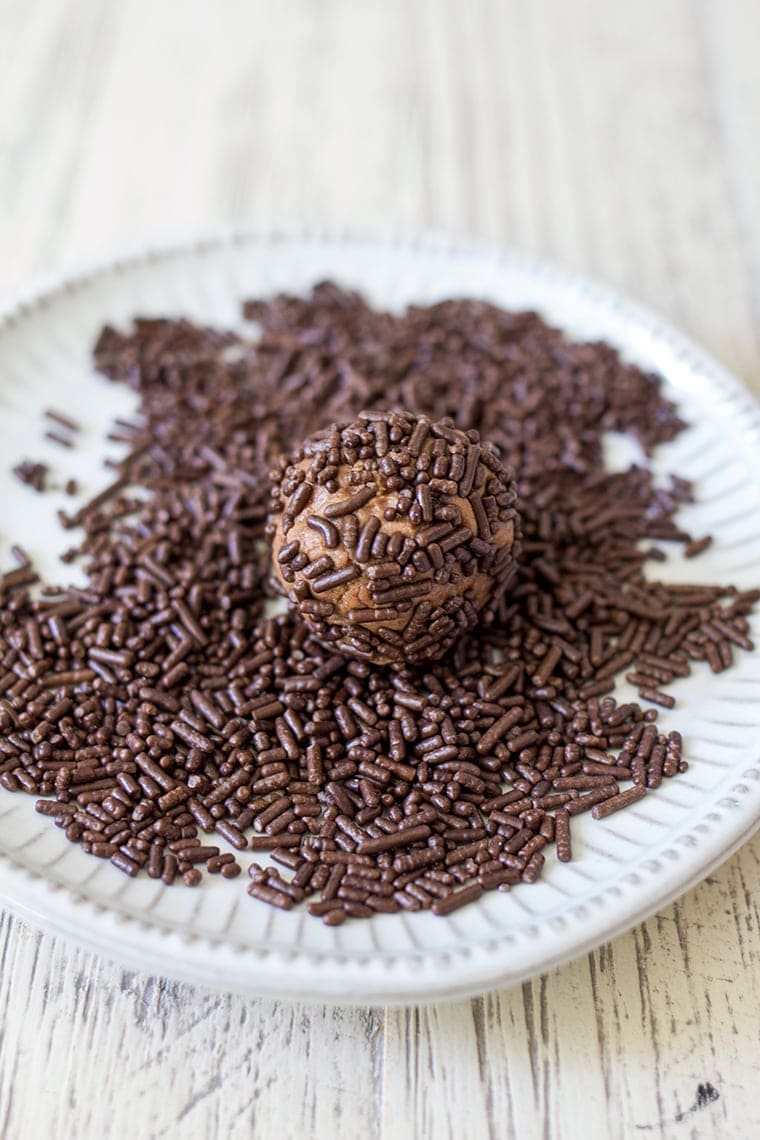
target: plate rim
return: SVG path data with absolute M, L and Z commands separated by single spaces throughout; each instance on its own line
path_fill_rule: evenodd
M 205 934 L 182 933 L 111 910 L 71 887 L 50 882 L 43 873 L 16 862 L 8 852 L 0 852 L 0 903 L 22 918 L 128 966 L 208 988 L 254 995 L 324 1001 L 331 1004 L 398 1005 L 467 997 L 544 974 L 633 928 L 699 883 L 744 844 L 760 826 L 760 757 L 756 757 L 720 799 L 672 840 L 659 856 L 641 863 L 641 872 L 628 872 L 627 881 L 600 888 L 583 906 L 601 903 L 598 914 L 586 923 L 574 921 L 568 937 L 570 906 L 559 931 L 549 931 L 549 920 L 537 919 L 543 942 L 561 940 L 555 951 L 543 944 L 539 965 L 508 969 L 510 942 L 499 936 L 470 947 L 405 952 L 404 964 L 456 963 L 450 974 L 409 970 L 403 978 L 365 970 L 360 958 L 344 952 L 247 948 L 248 966 L 232 978 L 188 951 L 190 943 L 212 945 L 216 940 Z M 666 319 L 618 289 L 547 258 L 478 238 L 412 227 L 279 223 L 240 227 L 221 227 L 168 240 L 143 242 L 63 271 L 43 276 L 0 303 L 0 333 L 64 295 L 92 285 L 100 278 L 177 257 L 210 254 L 226 246 L 274 247 L 296 243 L 352 245 L 482 259 L 570 288 L 661 346 L 704 377 L 733 402 L 732 413 L 744 416 L 745 425 L 760 431 L 760 402 L 739 378 Z M 84 907 L 111 917 L 119 929 L 119 939 L 98 935 L 103 925 L 93 914 L 84 932 L 76 918 Z M 155 947 L 144 944 L 154 937 L 180 942 L 185 956 L 169 953 L 159 962 Z M 613 894 L 626 897 L 635 890 L 633 907 L 627 906 L 611 924 L 604 919 Z M 682 874 L 684 854 L 698 844 L 703 855 L 685 878 Z M 346 988 L 346 957 L 359 969 L 359 980 Z M 644 873 L 653 875 L 653 884 L 639 886 Z M 52 895 L 67 896 L 72 904 L 62 906 Z M 735 817 L 725 833 L 725 820 L 733 812 Z

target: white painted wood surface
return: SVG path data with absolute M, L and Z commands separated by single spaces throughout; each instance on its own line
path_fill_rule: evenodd
M 6 296 L 38 275 L 127 244 L 220 223 L 291 219 L 436 225 L 486 236 L 556 257 L 623 287 L 678 322 L 760 392 L 760 5 L 754 0 L 284 0 L 0 0 L 0 295 Z M 0 1133 L 4 1140 L 44 1137 L 188 1137 L 447 1138 L 753 1138 L 760 1134 L 757 1082 L 760 1078 L 760 843 L 758 838 L 677 904 L 602 950 L 531 984 L 474 1001 L 403 1011 L 340 1011 L 218 996 L 128 972 L 3 915 L 0 924 Z

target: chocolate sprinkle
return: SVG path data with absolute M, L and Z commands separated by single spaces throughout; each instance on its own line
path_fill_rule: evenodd
M 623 362 L 606 344 L 573 344 L 533 313 L 508 313 L 482 302 L 450 301 L 393 315 L 371 310 L 359 296 L 326 282 L 309 295 L 249 302 L 244 311 L 262 330 L 255 341 L 177 320 L 139 319 L 128 335 L 105 328 L 94 350 L 100 372 L 139 393 L 139 415 L 116 429 L 130 448 L 110 486 L 61 523 L 82 530 L 71 556 L 82 559 L 87 585 L 31 591 L 37 575 L 22 551 L 0 581 L 0 786 L 38 796 L 38 810 L 71 841 L 125 873 L 196 887 L 205 872 L 236 877 L 244 851 L 268 853 L 278 866 L 249 865 L 250 894 L 286 911 L 303 903 L 327 925 L 404 910 L 448 914 L 489 890 L 536 881 L 554 839 L 561 862 L 570 859 L 570 817 L 590 811 L 598 819 L 650 794 L 685 768 L 680 734 L 659 732 L 655 710 L 609 696 L 619 673 L 628 672 L 657 701 L 700 660 L 719 673 L 751 645 L 748 617 L 759 592 L 657 582 L 643 573 L 664 539 L 694 547 L 675 519 L 692 489 L 676 476 L 663 488 L 641 464 L 615 473 L 605 468 L 602 444 L 607 431 L 632 433 L 647 451 L 674 438 L 684 426 L 654 376 Z M 408 617 L 405 636 L 420 656 L 451 635 L 428 593 L 430 571 L 466 575 L 485 556 L 504 511 L 515 510 L 493 446 L 515 475 L 522 522 L 522 555 L 491 613 L 433 663 L 375 665 L 371 624 L 377 610 Z M 352 658 L 313 632 L 329 616 L 348 564 L 373 586 L 373 603 L 354 606 Z M 264 537 L 272 487 L 288 534 L 275 562 L 302 610 L 266 617 L 270 568 Z M 296 485 L 283 494 L 289 455 L 318 432 L 321 442 Z M 381 478 L 393 495 L 379 516 L 367 514 Z M 321 545 L 319 573 L 306 576 L 312 558 L 304 533 Z M 373 470 L 343 487 L 345 464 L 357 475 L 365 459 Z M 319 488 L 341 505 L 329 513 L 319 505 Z M 394 528 L 385 511 L 409 520 L 409 534 Z M 457 500 L 472 498 L 473 529 Z
M 13 468 L 13 474 L 20 482 L 29 486 L 38 493 L 44 492 L 47 488 L 47 483 L 49 468 L 46 464 L 25 459 Z

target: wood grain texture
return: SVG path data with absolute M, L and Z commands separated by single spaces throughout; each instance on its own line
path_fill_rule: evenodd
M 113 247 L 222 223 L 291 219 L 436 225 L 546 253 L 621 286 L 680 324 L 760 392 L 760 72 L 760 6 L 753 0 L 643 0 L 627 5 L 601 0 L 321 0 L 229 0 L 222 6 L 202 0 L 0 0 L 0 294 L 8 294 L 35 275 L 109 252 Z M 540 1138 L 754 1138 L 760 1129 L 758 1023 L 760 1019 L 760 838 L 674 906 L 583 960 L 515 990 L 473 1001 L 404 1011 L 340 1011 L 218 996 L 131 973 L 4 916 L 0 925 L 0 1135 L 6 1140 L 43 1136 L 227 1137 Z

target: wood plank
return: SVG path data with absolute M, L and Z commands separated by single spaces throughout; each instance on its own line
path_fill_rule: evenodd
M 195 1140 L 225 1136 L 331 1136 L 353 1140 L 357 1135 L 378 1136 L 375 1090 L 380 1090 L 382 1012 L 336 1010 L 217 994 L 128 971 L 3 915 L 0 919 L 0 1023 L 4 1030 L 0 1047 L 0 1134 L 4 1137 L 79 1136 L 191 1137 Z

